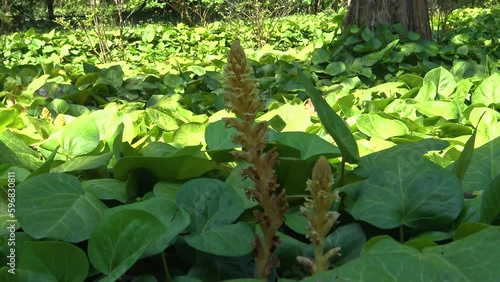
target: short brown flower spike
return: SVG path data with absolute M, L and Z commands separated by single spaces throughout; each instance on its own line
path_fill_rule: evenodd
M 336 198 L 336 194 L 331 192 L 333 178 L 330 165 L 325 157 L 321 156 L 314 167 L 313 172 L 312 179 L 308 181 L 307 185 L 312 197 L 306 200 L 305 206 L 301 208 L 301 213 L 309 220 L 309 232 L 307 236 L 314 245 L 314 251 L 315 261 L 305 257 L 297 257 L 298 261 L 309 269 L 314 274 L 319 272 L 328 270 L 330 264 L 330 260 L 335 256 L 340 256 L 340 248 L 333 248 L 324 253 L 324 241 L 331 229 L 337 222 L 339 215 L 337 212 L 330 210 Z

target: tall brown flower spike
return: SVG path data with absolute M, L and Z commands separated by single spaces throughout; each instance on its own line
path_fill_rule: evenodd
M 340 248 L 333 248 L 324 253 L 324 241 L 330 230 L 337 222 L 339 216 L 338 212 L 329 211 L 336 198 L 335 194 L 331 193 L 332 183 L 333 179 L 330 166 L 326 158 L 322 156 L 317 162 L 313 170 L 312 180 L 308 180 L 307 185 L 313 199 L 306 199 L 306 202 L 301 209 L 302 214 L 309 220 L 309 232 L 307 236 L 314 245 L 314 251 L 315 261 L 305 257 L 297 257 L 298 261 L 309 269 L 314 274 L 323 271 L 328 270 L 331 259 L 335 256 L 340 256 Z
M 255 123 L 256 117 L 259 111 L 263 110 L 263 104 L 258 95 L 257 83 L 252 77 L 252 71 L 248 63 L 244 51 L 237 40 L 232 45 L 229 53 L 227 65 L 225 69 L 226 77 L 226 92 L 224 97 L 227 102 L 228 109 L 235 113 L 237 119 L 225 119 L 226 125 L 236 128 L 239 132 L 233 136 L 233 141 L 242 145 L 243 151 L 232 151 L 235 157 L 246 161 L 252 165 L 241 172 L 255 182 L 255 189 L 247 189 L 247 197 L 253 196 L 261 206 L 263 211 L 256 210 L 254 213 L 256 220 L 260 225 L 263 233 L 262 239 L 256 237 L 254 242 L 255 250 L 254 254 L 255 260 L 255 278 L 264 279 L 271 274 L 273 267 L 279 264 L 274 252 L 280 240 L 276 233 L 282 224 L 288 206 L 284 189 L 278 193 L 275 172 L 273 168 L 278 160 L 278 154 L 274 149 L 264 152 L 267 141 L 266 133 L 268 122 Z

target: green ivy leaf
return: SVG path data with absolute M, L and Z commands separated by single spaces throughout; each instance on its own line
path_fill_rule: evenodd
M 154 39 L 156 35 L 156 32 L 153 25 L 147 25 L 144 29 L 142 35 L 142 39 L 144 42 L 151 43 Z
M 192 234 L 185 237 L 186 242 L 195 249 L 208 253 L 223 256 L 228 256 L 233 257 L 245 255 L 251 253 L 253 249 L 252 242 L 255 236 L 251 228 L 245 222 L 237 222 L 239 223 L 228 225 L 214 226 L 203 232 L 198 234 Z
M 500 229 L 497 227 L 490 227 L 448 244 L 424 249 L 422 255 L 434 255 L 446 260 L 449 265 L 458 270 L 463 274 L 464 278 L 454 281 L 496 281 L 500 274 L 500 268 L 496 267 L 500 264 L 500 252 L 497 247 L 500 243 Z
M 205 139 L 205 131 L 206 125 L 197 123 L 187 123 L 182 125 L 174 132 L 173 139 L 174 142 L 183 146 L 191 146 L 204 145 Z
M 164 225 L 154 216 L 147 212 L 139 210 L 121 210 L 104 216 L 93 232 L 88 243 L 88 253 L 90 261 L 95 268 L 108 276 L 100 281 L 107 281 L 112 282 L 118 280 L 140 257 L 151 243 L 159 238 L 165 231 Z
M 244 211 L 243 201 L 227 184 L 216 179 L 202 178 L 189 180 L 181 186 L 176 196 L 176 201 L 180 207 L 187 211 L 191 218 L 191 223 L 188 229 L 194 233 L 201 233 L 209 229 L 213 226 L 221 226 L 230 224 L 236 220 Z
M 316 65 L 326 62 L 330 59 L 330 54 L 326 51 L 325 50 L 320 48 L 316 48 L 312 53 L 312 62 L 315 66 Z
M 340 247 L 341 257 L 334 257 L 330 262 L 331 267 L 337 267 L 354 259 L 359 256 L 366 241 L 366 236 L 361 226 L 357 223 L 351 223 L 337 228 L 325 238 L 324 245 L 324 250 L 325 252 L 333 248 Z M 305 255 L 310 258 L 314 258 L 314 244 L 309 244 L 304 250 Z
M 119 180 L 127 180 L 128 175 L 133 171 L 140 168 L 144 168 L 150 171 L 160 180 L 164 180 L 168 181 L 175 180 L 183 180 L 198 177 L 209 171 L 216 169 L 217 165 L 212 161 L 206 159 L 188 155 L 179 155 L 181 156 L 163 157 L 124 157 L 118 161 L 115 167 L 115 178 Z
M 190 65 L 192 66 L 188 66 L 187 70 L 190 71 L 191 71 L 195 74 L 199 76 L 201 76 L 205 74 L 206 74 L 206 72 L 205 68 L 201 67 L 202 66 Z
M 442 98 L 446 98 L 450 97 L 453 93 L 456 87 L 455 77 L 448 71 L 444 67 L 440 67 L 429 71 L 425 76 L 423 80 L 423 85 L 415 99 L 421 102 L 432 100 L 438 95 Z
M 101 167 L 106 167 L 111 159 L 112 155 L 111 153 L 106 153 L 108 154 L 104 154 L 96 156 L 79 156 L 72 159 L 59 166 L 53 168 L 50 172 L 65 172 L 78 171 L 89 170 Z
M 402 282 L 453 281 L 478 281 L 476 280 L 467 280 L 460 270 L 451 265 L 445 260 L 434 254 L 430 254 L 422 255 L 417 249 L 398 243 L 392 239 L 385 236 L 383 237 L 375 237 L 368 242 L 361 256 L 335 269 L 317 274 L 302 280 L 303 282 L 326 281 L 359 281 L 382 282 Z
M 365 221 L 380 228 L 388 229 L 398 227 L 402 225 L 417 229 L 434 228 L 439 227 L 444 228 L 449 226 L 458 216 L 464 204 L 460 183 L 452 173 L 422 157 L 422 150 L 426 150 L 440 143 L 433 144 L 427 140 L 419 142 L 396 146 L 362 158 L 356 173 L 368 179 L 346 186 L 344 191 L 351 197 L 352 203 L 347 207 L 356 219 Z
M 28 179 L 17 186 L 17 211 L 16 215 L 24 231 L 31 236 L 37 239 L 42 238 L 53 238 L 75 243 L 87 240 L 100 219 L 103 212 L 107 207 L 91 194 L 84 192 L 77 177 L 61 173 L 51 173 L 49 174 L 42 174 Z
M 104 200 L 116 200 L 124 204 L 127 200 L 127 193 L 126 182 L 113 179 L 93 179 L 91 180 L 83 181 L 82 186 L 85 191 L 91 193 L 99 199 Z
M 298 105 L 284 104 L 278 108 L 270 111 L 264 114 L 257 119 L 257 121 L 270 121 L 278 115 L 281 119 L 281 123 L 285 122 L 285 126 L 276 131 L 282 132 L 291 131 L 306 131 L 307 128 L 312 125 L 311 119 L 311 115 L 304 106 Z
M 13 124 L 16 118 L 19 114 L 15 108 L 3 108 L 1 109 L 0 110 L 0 131 L 4 132 L 4 129 Z
M 179 127 L 178 121 L 174 118 L 169 115 L 158 110 L 154 110 L 154 109 L 149 108 L 145 110 L 148 115 L 153 121 L 155 125 L 166 131 L 170 131 L 175 130 Z
M 176 195 L 176 200 L 180 207 L 187 211 L 191 218 L 191 222 L 188 230 L 192 233 L 185 237 L 187 243 L 198 250 L 218 255 L 231 256 L 240 256 L 249 253 L 252 249 L 251 242 L 254 236 L 252 230 L 244 223 L 230 224 L 236 220 L 244 211 L 243 200 L 225 183 L 215 179 L 202 178 L 189 181 L 182 185 Z
M 428 117 L 433 117 L 440 116 L 448 120 L 457 120 L 459 116 L 459 110 L 457 106 L 453 103 L 448 101 L 426 101 L 413 105 L 417 110 Z
M 182 84 L 183 80 L 180 76 L 172 74 L 167 74 L 163 79 L 163 84 L 168 87 L 176 89 L 175 88 Z
M 207 145 L 207 152 L 215 161 L 220 162 L 228 162 L 233 160 L 234 156 L 229 153 L 236 148 L 241 147 L 241 145 L 235 144 L 232 140 L 232 135 L 238 132 L 234 127 L 226 128 L 224 120 L 220 120 L 215 122 L 208 124 L 205 131 L 205 141 Z
M 407 126 L 402 122 L 398 120 L 393 120 L 384 118 L 376 114 L 361 114 L 356 120 L 356 124 L 361 132 L 371 137 L 378 137 L 384 139 L 388 139 L 392 137 L 405 135 L 409 133 Z
M 145 251 L 143 255 L 146 256 L 156 255 L 164 251 L 182 231 L 184 231 L 190 222 L 189 214 L 181 208 L 179 208 L 175 202 L 170 199 L 160 197 L 156 198 L 152 198 L 136 203 L 120 206 L 110 209 L 105 212 L 105 216 L 107 216 L 123 210 L 131 210 L 135 211 L 138 210 L 147 212 L 159 220 L 164 226 L 166 231 L 152 242 Z
M 72 157 L 86 154 L 91 152 L 99 145 L 100 137 L 99 130 L 94 119 L 87 116 L 81 116 L 70 123 L 66 125 L 59 131 L 50 136 L 45 142 L 49 143 L 54 137 L 57 141 L 65 155 Z
M 315 160 L 322 155 L 328 158 L 340 157 L 340 152 L 338 148 L 316 135 L 305 133 L 307 132 L 283 132 L 279 134 L 279 138 L 276 142 L 276 147 L 281 157 L 297 157 L 305 161 Z M 290 154 L 297 150 L 297 154 Z M 295 149 L 292 151 L 289 149 Z
M 84 281 L 87 277 L 89 270 L 89 265 L 86 254 L 79 248 L 66 242 L 48 241 L 42 241 L 38 242 L 25 242 L 23 245 L 19 267 L 40 274 L 45 274 L 52 275 L 57 281 L 66 282 L 75 282 Z
M 325 69 L 324 72 L 332 76 L 335 76 L 342 73 L 346 70 L 346 67 L 344 63 L 342 62 L 333 62 L 329 64 L 328 64 Z
M 471 99 L 471 103 L 481 103 L 489 107 L 493 105 L 500 107 L 500 91 L 497 90 L 500 88 L 500 74 L 495 73 L 490 76 L 483 81 L 481 83 L 476 89 Z

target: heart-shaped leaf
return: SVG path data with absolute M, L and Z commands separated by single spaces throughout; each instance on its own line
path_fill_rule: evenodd
M 455 77 L 447 70 L 443 67 L 439 67 L 429 71 L 425 76 L 423 80 L 423 85 L 415 99 L 421 102 L 432 100 L 434 100 L 437 94 L 442 98 L 446 98 L 452 95 L 455 89 L 456 85 Z
M 396 146 L 362 158 L 359 165 L 358 174 L 368 179 L 347 186 L 343 188 L 353 201 L 350 211 L 356 219 L 366 221 L 380 228 L 390 229 L 403 225 L 418 229 L 445 227 L 452 223 L 459 214 L 464 204 L 459 180 L 450 172 L 422 157 L 422 151 L 428 146 L 440 144 L 426 140 L 419 142 Z M 407 150 L 411 147 L 415 150 Z
M 124 210 L 138 210 L 147 212 L 157 218 L 164 226 L 166 231 L 159 237 L 155 239 L 145 251 L 143 255 L 146 256 L 154 255 L 160 253 L 166 249 L 172 242 L 189 224 L 190 218 L 187 212 L 177 206 L 177 204 L 170 199 L 158 197 L 159 198 L 152 198 L 136 203 L 124 205 L 109 209 L 105 212 L 105 216 Z
M 116 281 L 137 261 L 151 243 L 159 238 L 165 231 L 164 225 L 154 216 L 147 212 L 139 210 L 128 210 L 126 209 L 104 216 L 93 232 L 88 243 L 88 253 L 90 261 L 95 268 L 108 276 L 100 281 Z
M 500 105 L 500 91 L 498 91 L 500 87 L 500 75 L 496 72 L 490 76 L 483 81 L 476 89 L 472 97 L 472 103 L 481 103 L 488 107 L 493 104 L 494 105 Z
M 384 139 L 388 139 L 392 137 L 405 135 L 410 132 L 407 127 L 402 121 L 387 119 L 375 114 L 362 114 L 356 119 L 356 124 L 361 132 L 371 137 L 378 137 Z
M 191 219 L 189 230 L 194 233 L 201 233 L 209 229 L 213 226 L 222 226 L 230 224 L 238 218 L 244 211 L 243 201 L 236 193 L 233 189 L 223 182 L 219 180 L 206 178 L 200 178 L 191 180 L 183 184 L 179 189 L 176 196 L 176 201 L 180 207 L 186 211 L 190 215 Z
M 39 274 L 49 274 L 56 278 L 56 281 L 75 282 L 84 281 L 87 277 L 89 269 L 89 264 L 86 254 L 79 248 L 66 242 L 48 241 L 42 241 L 38 242 L 25 242 L 22 248 L 21 259 L 19 267 L 23 269 L 28 269 Z
M 176 200 L 180 207 L 187 211 L 191 218 L 191 223 L 188 229 L 192 233 L 185 237 L 187 243 L 198 250 L 218 255 L 231 256 L 239 256 L 247 254 L 252 250 L 251 242 L 254 236 L 252 231 L 249 226 L 241 222 L 233 225 L 229 225 L 243 213 L 244 209 L 243 201 L 236 193 L 233 189 L 223 182 L 215 179 L 194 179 L 181 186 L 176 196 Z
M 82 186 L 85 191 L 91 193 L 101 200 L 116 200 L 124 204 L 127 200 L 127 193 L 126 182 L 113 179 L 93 179 L 86 181 L 82 182 Z
M 255 236 L 251 228 L 245 223 L 239 222 L 235 224 L 218 226 L 214 226 L 203 232 L 202 233 L 189 235 L 185 237 L 186 242 L 191 246 L 196 249 L 204 252 L 222 256 L 230 256 L 232 257 L 245 255 L 250 253 L 253 249 L 252 242 Z
M 42 174 L 28 179 L 17 186 L 16 190 L 17 202 L 17 211 L 16 215 L 24 231 L 34 238 L 53 238 L 75 243 L 87 240 L 100 219 L 103 212 L 107 207 L 93 195 L 84 192 L 78 178 L 67 174 L 59 173 L 51 173 L 49 174 Z M 36 212 L 32 212 L 35 207 Z

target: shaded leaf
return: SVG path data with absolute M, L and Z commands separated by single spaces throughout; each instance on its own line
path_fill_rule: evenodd
M 189 230 L 194 233 L 201 233 L 213 227 L 227 225 L 235 221 L 244 210 L 242 199 L 226 184 L 216 179 L 201 178 L 191 180 L 183 184 L 179 189 L 176 196 L 176 201 L 181 208 L 188 212 L 191 218 Z
M 41 274 L 47 274 L 51 275 L 61 282 L 77 282 L 85 280 L 89 271 L 89 265 L 86 254 L 79 248 L 66 242 L 48 241 L 43 241 L 39 242 L 24 242 L 20 259 L 21 257 L 19 268 L 26 269 Z
M 333 258 L 330 263 L 331 267 L 335 268 L 356 258 L 360 255 L 362 249 L 366 241 L 366 236 L 361 226 L 357 223 L 352 223 L 337 228 L 325 238 L 324 245 L 324 250 L 325 252 L 333 248 L 340 247 L 341 256 Z M 305 248 L 304 253 L 308 258 L 314 258 L 314 245 L 310 244 Z
M 490 227 L 448 244 L 424 249 L 422 255 L 433 254 L 447 261 L 449 265 L 460 271 L 465 276 L 461 281 L 496 281 L 500 275 L 500 268 L 496 267 L 500 264 L 500 251 L 497 246 L 500 244 L 500 230 L 496 227 Z M 472 262 L 481 262 L 479 263 L 470 263 Z
M 28 179 L 17 186 L 17 211 L 16 215 L 24 231 L 34 238 L 53 238 L 75 243 L 87 240 L 101 218 L 102 213 L 107 207 L 91 194 L 84 192 L 78 179 L 73 176 L 61 173 L 51 173 L 49 174 L 42 174 Z
M 385 237 L 376 237 L 367 243 L 367 246 L 360 257 L 335 269 L 312 276 L 302 280 L 303 282 L 324 281 L 350 281 L 391 282 L 402 282 L 453 281 L 466 281 L 464 276 L 459 270 L 452 266 L 445 260 L 436 255 L 431 254 L 423 255 L 416 249 L 400 244 L 389 238 Z
M 500 173 L 496 177 L 491 180 L 483 191 L 481 203 L 481 222 L 488 223 L 492 223 L 500 214 Z
M 304 88 L 311 99 L 322 123 L 328 133 L 332 136 L 340 150 L 345 161 L 352 163 L 357 163 L 359 160 L 359 153 L 357 144 L 348 126 L 335 112 L 322 97 L 320 92 L 316 89 L 309 79 L 303 75 L 299 69 L 298 75 L 299 81 Z
M 500 174 L 500 149 L 500 136 L 492 141 L 485 144 L 474 151 L 472 157 L 471 161 L 462 182 L 462 186 L 464 191 L 482 190 L 486 188 L 489 183 L 498 175 Z
M 380 228 L 394 228 L 403 225 L 419 229 L 449 226 L 458 215 L 464 204 L 459 180 L 450 172 L 422 157 L 423 152 L 446 147 L 446 141 L 428 139 L 417 142 L 397 146 L 363 157 L 355 171 L 358 175 L 368 179 L 341 188 L 349 195 L 347 207 L 356 219 L 366 221 Z
M 328 142 L 317 135 L 309 134 L 305 132 L 283 132 L 279 134 L 279 138 L 276 142 L 276 146 L 280 156 L 292 157 L 293 155 L 287 154 L 287 147 L 295 148 L 299 153 L 297 157 L 303 160 L 307 161 L 317 159 L 321 155 L 322 155 L 328 158 L 334 158 L 340 156 L 340 152 L 338 148 Z M 280 146 L 285 144 L 286 146 Z
M 152 215 L 162 223 L 165 229 L 161 236 L 159 236 L 154 240 L 151 243 L 144 252 L 143 256 L 149 256 L 158 254 L 164 251 L 182 231 L 184 231 L 191 221 L 188 213 L 182 209 L 178 207 L 176 203 L 171 199 L 157 197 L 159 198 L 152 198 L 139 202 L 126 205 L 122 205 L 108 210 L 105 213 L 106 216 L 125 210 L 140 211 L 144 211 Z
M 122 210 L 105 216 L 104 216 L 93 232 L 88 243 L 88 253 L 90 261 L 95 268 L 108 276 L 100 281 L 116 281 L 138 260 L 150 243 L 151 243 L 162 235 L 165 230 L 164 225 L 154 216 L 144 211 L 136 210 Z
M 251 253 L 253 249 L 252 242 L 255 236 L 251 228 L 245 223 L 239 222 L 235 224 L 218 226 L 214 226 L 203 232 L 202 233 L 189 235 L 185 237 L 186 242 L 191 246 L 196 249 L 204 252 L 222 256 L 230 256 L 232 257 L 245 255 Z
M 472 158 L 474 150 L 475 138 L 476 138 L 477 128 L 476 128 L 466 143 L 462 152 L 459 157 L 455 162 L 453 165 L 453 172 L 462 183 L 463 180 L 466 172 L 468 168 Z
M 183 180 L 198 177 L 209 171 L 216 169 L 217 165 L 213 161 L 188 155 L 181 155 L 183 156 L 163 157 L 124 157 L 118 161 L 115 167 L 115 178 L 119 180 L 127 180 L 128 175 L 133 171 L 140 168 L 144 168 L 150 171 L 160 180 Z
M 91 180 L 83 181 L 82 186 L 85 191 L 91 193 L 99 199 L 104 200 L 116 200 L 124 204 L 127 200 L 127 193 L 126 182 L 113 179 L 93 179 Z

